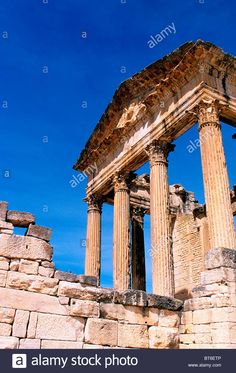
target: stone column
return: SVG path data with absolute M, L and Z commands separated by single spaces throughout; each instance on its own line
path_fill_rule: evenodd
M 221 126 L 219 120 L 218 103 L 211 100 L 204 100 L 199 104 L 198 111 L 198 115 L 200 143 L 203 175 L 205 199 L 206 203 L 206 208 L 209 230 L 211 248 L 223 248 L 236 249 L 235 231 L 230 196 L 230 192 L 228 176 L 225 157 L 222 140 Z
M 150 164 L 150 207 L 151 229 L 151 245 L 152 267 L 152 275 L 153 293 L 165 296 L 174 296 L 174 274 L 172 248 L 172 241 L 170 231 L 169 191 L 168 180 L 168 165 L 167 158 L 170 151 L 173 151 L 174 146 L 165 141 L 156 140 L 146 148 L 149 156 Z
M 145 256 L 144 233 L 144 216 L 145 212 L 143 208 L 139 207 L 135 207 L 131 209 L 132 234 L 132 259 L 131 263 L 132 271 L 132 288 L 134 289 L 146 291 L 146 281 L 145 260 Z
M 117 174 L 114 178 L 114 216 L 113 239 L 113 281 L 115 289 L 124 290 L 130 288 L 130 200 L 129 179 L 127 174 Z
M 91 195 L 86 200 L 88 204 L 87 227 L 86 246 L 85 269 L 85 275 L 97 276 L 99 284 L 100 283 L 101 251 L 101 208 L 102 202 L 101 198 L 95 195 Z

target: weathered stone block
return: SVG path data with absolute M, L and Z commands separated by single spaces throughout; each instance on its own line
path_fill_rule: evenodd
M 208 308 L 212 308 L 213 306 L 213 304 L 210 297 L 204 297 L 200 298 L 195 298 L 189 299 L 184 302 L 184 310 L 189 311 L 203 309 Z
M 41 277 L 43 276 L 28 275 L 24 273 L 14 272 L 8 272 L 7 281 L 7 287 L 13 288 L 21 290 L 25 290 L 42 293 L 52 295 L 56 295 L 57 293 L 58 285 L 58 280 L 56 279 Z
M 29 322 L 27 330 L 27 338 L 32 339 L 34 339 L 36 334 L 36 329 L 37 325 L 38 315 L 36 312 L 31 312 L 30 315 Z
M 186 311 L 182 313 L 181 320 L 181 324 L 192 324 L 193 317 L 192 312 L 192 311 Z
M 21 339 L 20 342 L 19 349 L 40 349 L 41 341 L 38 339 Z
M 27 259 L 34 260 L 38 259 L 47 260 L 51 260 L 52 254 L 52 249 L 50 245 L 44 241 L 38 239 L 33 237 L 21 236 L 1 234 L 0 239 L 0 255 L 15 259 Z
M 182 308 L 183 304 L 184 303 L 180 300 L 168 297 L 156 295 L 157 294 L 148 294 L 147 298 L 149 307 L 156 307 L 162 309 L 176 310 L 180 310 Z
M 148 348 L 148 330 L 146 325 L 136 325 L 122 324 L 118 324 L 118 346 L 123 347 L 144 348 Z
M 227 294 L 230 292 L 230 288 L 229 284 L 225 284 L 220 282 L 218 283 L 211 283 L 211 284 L 198 287 L 192 289 L 192 297 L 195 298 L 205 297 L 209 297 L 215 294 Z
M 24 338 L 26 337 L 26 333 L 28 321 L 29 319 L 29 311 L 17 310 L 16 309 L 16 313 L 13 325 L 12 335 L 17 337 Z
M 46 340 L 42 340 L 41 347 L 43 349 L 81 349 L 83 348 L 83 344 L 82 342 L 64 341 Z
M 20 259 L 14 259 L 16 260 L 11 260 L 10 264 L 10 268 L 8 268 L 12 271 L 18 271 L 20 262 Z
M 54 277 L 62 281 L 64 281 L 76 283 L 80 283 L 84 285 L 95 286 L 97 286 L 98 281 L 96 276 L 92 276 L 78 275 L 68 272 L 64 272 L 59 270 L 58 269 L 55 273 Z
M 202 285 L 206 285 L 214 283 L 220 283 L 230 281 L 235 281 L 236 277 L 236 270 L 229 268 L 223 267 L 219 267 L 221 268 L 212 269 L 201 273 L 201 283 Z
M 78 275 L 79 282 L 82 284 L 92 286 L 97 286 L 98 284 L 98 278 L 95 276 L 82 275 Z
M 5 323 L 12 324 L 14 319 L 15 314 L 15 310 L 13 309 L 8 308 L 0 307 L 0 321 L 1 323 Z
M 211 324 L 211 332 L 212 340 L 213 344 L 218 343 L 231 343 L 230 332 L 230 323 L 226 322 L 218 322 L 220 323 L 215 323 Z
M 13 229 L 13 224 L 5 221 L 0 220 L 0 229 L 14 230 Z
M 196 325 L 198 324 L 194 325 L 193 326 L 193 332 L 196 333 L 206 333 L 210 335 L 211 333 L 211 331 L 210 324 L 204 324 Z
M 96 302 L 92 301 L 76 300 L 75 304 L 73 304 L 70 308 L 70 312 L 68 313 L 72 316 L 91 317 L 99 317 L 99 304 Z
M 126 311 L 125 306 L 121 304 L 105 303 L 100 303 L 100 317 L 105 319 L 118 320 L 125 320 L 126 318 Z
M 0 233 L 3 234 L 13 234 L 13 228 L 14 228 L 12 224 L 4 221 L 0 220 Z
M 0 262 L 5 262 L 9 263 L 10 261 L 11 260 L 5 257 L 1 256 L 0 257 Z
M 189 334 L 194 333 L 194 325 L 192 324 L 186 324 L 184 325 L 180 325 L 179 328 L 179 333 L 182 334 Z
M 36 333 L 36 338 L 43 339 L 55 340 L 82 341 L 83 339 L 83 333 L 85 322 L 84 318 L 76 318 L 68 316 L 64 316 L 45 314 L 38 314 L 38 319 Z
M 15 290 L 16 289 L 4 288 L 0 288 L 0 307 L 15 308 L 25 310 L 41 312 L 53 314 L 65 315 L 69 314 L 65 306 L 60 305 L 57 297 L 54 297 L 44 294 L 35 293 Z
M 155 308 L 148 308 L 133 306 L 125 306 L 121 304 L 105 303 L 100 303 L 100 317 L 107 319 L 127 321 L 128 323 L 135 324 L 157 325 L 159 318 L 159 310 Z
M 60 304 L 63 305 L 68 305 L 70 300 L 70 298 L 68 297 L 60 297 L 59 295 L 58 299 Z
M 11 334 L 11 325 L 7 323 L 1 323 L 0 321 L 0 336 L 10 336 Z
M 227 321 L 236 323 L 236 308 L 234 307 L 223 307 L 221 308 L 214 308 L 212 311 L 212 322 L 225 322 Z
M 59 271 L 61 270 L 56 270 L 54 276 L 56 278 L 62 281 L 71 282 L 75 282 L 75 283 L 79 282 L 79 276 L 75 274 L 69 272 Z
M 149 348 L 166 349 L 166 348 L 171 349 L 178 348 L 179 342 L 179 338 L 178 329 L 176 328 L 170 328 L 155 326 L 151 326 L 149 329 Z
M 53 262 L 47 261 L 42 261 L 41 263 L 41 267 L 42 266 L 46 268 L 50 268 L 55 269 L 55 264 Z
M 193 324 L 207 324 L 211 322 L 212 316 L 212 309 L 205 309 L 201 310 L 197 310 L 193 311 Z
M 9 336 L 11 337 L 0 337 L 0 349 L 17 349 L 19 344 L 19 339 L 15 337 Z
M 35 222 L 35 218 L 33 214 L 26 212 L 22 212 L 10 210 L 7 212 L 7 216 L 6 220 L 14 225 L 14 226 L 19 227 L 23 227 L 27 228 L 30 224 Z
M 5 287 L 6 283 L 7 275 L 8 272 L 3 270 L 0 270 L 0 287 Z
M 13 233 L 13 229 L 11 230 L 3 228 L 0 228 L 0 234 L 12 235 Z
M 8 259 L 4 257 L 0 257 L 0 270 L 2 270 L 7 271 L 9 268 L 9 261 Z
M 118 303 L 126 305 L 137 306 L 147 306 L 147 296 L 146 292 L 139 290 L 126 290 L 121 292 L 117 291 L 115 293 L 114 299 L 114 303 Z
M 180 317 L 177 312 L 172 311 L 168 310 L 160 310 L 159 317 L 159 326 L 168 327 L 178 327 L 180 323 Z
M 205 333 L 197 333 L 196 335 L 195 333 L 194 339 L 196 344 L 211 344 L 212 342 L 211 334 Z
M 28 274 L 37 274 L 38 272 L 39 264 L 38 262 L 24 259 L 21 259 L 20 262 L 19 267 L 19 271 Z
M 195 334 L 187 333 L 189 334 L 180 334 L 180 343 L 189 344 L 195 343 Z
M 42 266 L 39 266 L 38 274 L 45 277 L 51 277 L 49 278 L 53 277 L 54 273 L 54 269 L 52 268 L 46 268 Z
M 139 324 L 144 325 L 142 324 L 151 325 L 157 325 L 159 320 L 159 310 L 155 308 L 140 307 L 134 306 L 124 306 L 125 308 L 125 314 L 123 318 L 123 320 L 129 323 L 130 324 Z M 122 320 L 121 317 L 120 320 Z
M 30 224 L 26 233 L 27 236 L 30 236 L 38 238 L 46 241 L 49 242 L 51 238 L 52 233 L 52 229 L 50 228 L 45 227 L 37 225 L 31 224 Z
M 212 269 L 222 267 L 236 268 L 236 250 L 229 249 L 223 248 L 216 248 L 208 251 L 208 252 L 205 259 L 205 265 L 206 269 Z
M 7 211 L 8 207 L 8 202 L 2 201 L 0 201 L 0 220 L 4 221 L 5 220 L 6 220 Z
M 145 323 L 150 326 L 153 325 L 153 326 L 158 325 L 159 319 L 159 315 L 160 311 L 157 308 L 153 307 L 148 307 L 148 319 L 145 319 Z
M 71 283 L 63 281 L 60 281 L 59 285 L 58 294 L 59 296 L 63 296 L 85 300 L 89 300 L 103 302 L 112 302 L 113 300 L 114 294 L 114 290 L 101 288 L 91 287 L 87 286 L 87 287 L 82 286 L 80 283 Z
M 93 344 L 104 345 L 113 346 L 117 346 L 118 340 L 118 324 L 116 321 L 99 319 L 88 319 L 86 324 L 85 333 L 85 342 Z
M 211 298 L 211 303 L 212 303 L 214 307 L 226 307 L 232 305 L 232 299 L 230 295 L 226 294 L 220 294 L 218 295 L 212 295 Z

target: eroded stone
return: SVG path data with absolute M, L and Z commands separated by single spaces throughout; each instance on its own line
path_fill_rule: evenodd
M 47 260 L 51 260 L 52 254 L 52 249 L 50 245 L 44 241 L 38 239 L 33 237 L 1 234 L 0 239 L 0 255 L 3 256 L 14 259 L 25 259 L 34 260 L 38 259 Z
M 38 319 L 36 333 L 36 338 L 43 339 L 55 340 L 82 341 L 83 339 L 83 334 L 85 322 L 83 318 L 76 317 L 76 318 L 68 316 L 53 315 L 47 314 L 38 314 Z
M 50 228 L 45 227 L 37 225 L 31 224 L 30 224 L 26 233 L 27 236 L 30 236 L 38 238 L 46 241 L 49 242 L 51 238 L 52 233 L 52 229 Z
M 27 228 L 30 224 L 35 222 L 35 218 L 33 214 L 26 212 L 21 212 L 13 210 L 9 210 L 7 213 L 7 218 L 6 220 L 11 223 L 15 226 L 18 227 L 22 227 Z

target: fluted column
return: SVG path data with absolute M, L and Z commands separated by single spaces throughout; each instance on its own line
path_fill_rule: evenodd
M 198 107 L 198 114 L 199 128 L 200 144 L 205 197 L 210 239 L 210 248 L 218 248 L 223 247 L 225 248 L 236 249 L 234 222 L 231 205 L 228 175 L 222 139 L 221 126 L 219 120 L 219 110 L 217 102 L 210 100 L 203 100 Z
M 101 207 L 102 203 L 101 198 L 95 195 L 93 195 L 87 198 L 88 207 L 87 224 L 86 249 L 85 264 L 85 274 L 88 275 L 97 276 L 99 282 L 100 284 L 101 250 Z
M 145 212 L 143 208 L 139 207 L 135 207 L 131 209 L 132 234 L 132 259 L 131 263 L 132 271 L 132 288 L 134 289 L 146 291 L 146 281 L 145 260 L 145 256 L 144 233 L 144 216 Z
M 168 165 L 167 158 L 170 151 L 174 150 L 174 146 L 165 141 L 159 141 L 155 141 L 147 147 L 147 152 L 149 156 L 150 164 L 150 207 L 151 229 L 151 244 L 152 266 L 152 275 L 153 293 L 165 296 L 174 296 L 174 273 L 173 266 L 172 243 L 170 232 L 169 190 L 168 181 L 168 173 L 167 175 Z
M 130 288 L 130 199 L 129 180 L 127 174 L 117 174 L 114 178 L 114 215 L 113 238 L 113 280 L 115 289 L 124 290 Z

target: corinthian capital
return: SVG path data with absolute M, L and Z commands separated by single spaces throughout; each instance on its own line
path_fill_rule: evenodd
M 141 224 L 143 224 L 144 220 L 144 216 L 146 212 L 147 211 L 143 208 L 139 206 L 134 206 L 132 207 L 131 208 L 131 219 L 134 220 L 135 220 Z
M 129 191 L 130 189 L 130 183 L 134 177 L 134 174 L 130 172 L 118 172 L 114 175 L 113 179 L 113 183 L 115 192 L 120 191 Z
M 99 211 L 101 213 L 103 199 L 100 195 L 96 194 L 91 194 L 84 200 L 87 202 L 88 206 L 88 211 Z
M 147 146 L 145 150 L 149 157 L 151 167 L 156 164 L 161 163 L 166 163 L 167 165 L 167 160 L 169 153 L 173 151 L 175 147 L 176 146 L 172 144 L 167 141 L 163 140 L 154 140 L 152 143 Z
M 200 129 L 203 127 L 211 125 L 215 126 L 220 127 L 219 116 L 219 105 L 217 101 L 215 100 L 209 99 L 204 99 L 199 103 L 198 108 L 198 120 Z

